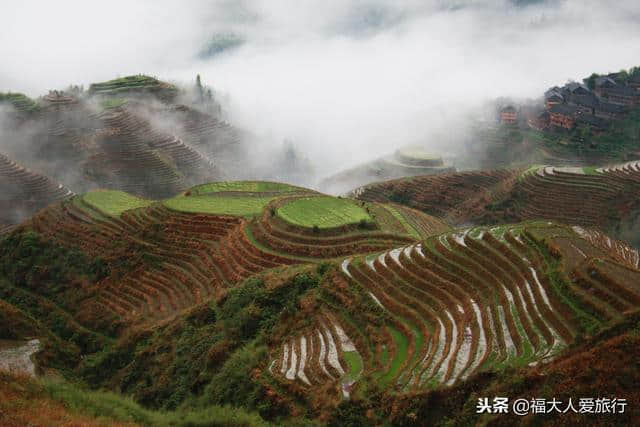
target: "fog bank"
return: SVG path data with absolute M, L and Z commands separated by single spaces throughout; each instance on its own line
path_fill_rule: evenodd
M 69 84 L 83 84 L 141 72 L 167 80 L 191 83 L 197 73 L 216 90 L 230 121 L 256 135 L 255 144 L 280 146 L 286 138 L 314 164 L 319 177 L 394 150 L 400 145 L 420 143 L 434 152 L 457 151 L 456 132 L 468 121 L 467 114 L 489 99 L 501 96 L 538 97 L 549 86 L 584 77 L 594 71 L 614 71 L 638 64 L 640 49 L 640 3 L 626 0 L 610 4 L 593 0 L 539 1 L 379 1 L 334 0 L 325 2 L 260 0 L 252 1 L 113 1 L 106 3 L 72 1 L 58 2 L 29 1 L 0 3 L 0 54 L 4 61 L 0 71 L 0 91 L 22 91 L 34 97 Z

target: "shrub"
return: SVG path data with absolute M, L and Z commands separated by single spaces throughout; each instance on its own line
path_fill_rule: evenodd
M 395 203 L 406 205 L 411 201 L 412 197 L 407 189 L 398 188 L 394 188 L 392 192 L 389 197 L 389 200 Z
M 365 406 L 361 401 L 353 400 L 343 400 L 333 411 L 327 423 L 327 426 L 332 427 L 357 427 L 369 424 L 366 417 L 366 410 Z
M 249 408 L 256 408 L 258 403 L 262 400 L 262 385 L 253 380 L 252 372 L 267 354 L 267 347 L 250 343 L 240 349 L 234 352 L 232 356 L 226 361 L 221 369 L 213 378 L 205 390 L 205 394 L 204 399 L 207 404 L 230 404 L 242 406 Z

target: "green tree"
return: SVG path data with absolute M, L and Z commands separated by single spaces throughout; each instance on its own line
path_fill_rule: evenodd
M 629 73 L 625 70 L 623 69 L 617 74 L 616 79 L 617 82 L 625 85 L 629 78 Z
M 588 78 L 584 80 L 584 82 L 588 87 L 591 91 L 592 90 L 595 88 L 595 82 L 596 80 L 599 76 L 600 75 L 596 73 L 592 73 Z

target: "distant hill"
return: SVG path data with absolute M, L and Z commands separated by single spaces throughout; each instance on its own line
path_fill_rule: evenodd
M 39 210 L 55 202 L 74 195 L 71 191 L 54 181 L 42 175 L 24 168 L 24 167 L 10 160 L 4 155 L 0 153 L 0 224 L 10 224 L 14 224 L 34 214 Z M 4 228 L 0 225 L 0 234 Z
M 4 149 L 9 158 L 35 170 L 75 192 L 79 193 L 98 188 L 104 188 L 127 191 L 142 197 L 160 198 L 170 197 L 195 184 L 235 174 L 246 158 L 241 133 L 223 120 L 208 108 L 202 108 L 174 85 L 143 75 L 136 75 L 90 85 L 88 92 L 73 86 L 67 91 L 52 91 L 35 102 L 20 94 L 1 94 L 0 99 L 7 119 L 3 121 Z M 32 197 L 27 188 L 12 181 L 4 184 L 12 186 L 11 193 L 23 192 L 25 200 Z M 23 219 L 25 215 L 14 213 L 15 218 Z
M 106 82 L 91 84 L 88 91 L 91 96 L 119 96 L 146 95 L 151 94 L 162 100 L 171 101 L 178 95 L 178 88 L 174 85 L 163 82 L 155 78 L 144 75 L 137 75 L 114 79 Z
M 435 176 L 423 176 L 371 184 L 354 190 L 353 195 L 362 200 L 383 202 L 390 201 L 403 204 L 441 218 L 455 225 L 474 224 L 499 224 L 525 220 L 544 219 L 582 226 L 596 226 L 640 247 L 640 237 L 637 233 L 640 208 L 638 201 L 640 194 L 640 162 L 634 161 L 605 167 L 569 167 L 535 166 L 525 169 L 465 172 Z
M 405 146 L 395 151 L 393 155 L 386 156 L 338 173 L 323 180 L 319 185 L 319 189 L 335 194 L 341 194 L 355 187 L 378 181 L 410 176 L 429 174 L 436 174 L 455 171 L 454 167 L 443 160 L 440 156 L 428 153 L 421 146 Z

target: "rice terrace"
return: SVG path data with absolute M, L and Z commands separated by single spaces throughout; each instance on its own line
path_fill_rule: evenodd
M 0 5 L 8 37 L 0 37 L 0 50 L 12 59 L 0 74 L 0 426 L 497 426 L 638 425 L 640 410 L 640 68 L 629 62 L 640 39 L 637 4 L 519 1 L 406 4 L 368 1 L 315 6 L 217 2 L 180 6 L 169 0 L 153 5 L 117 3 L 93 12 L 34 0 L 29 6 Z

